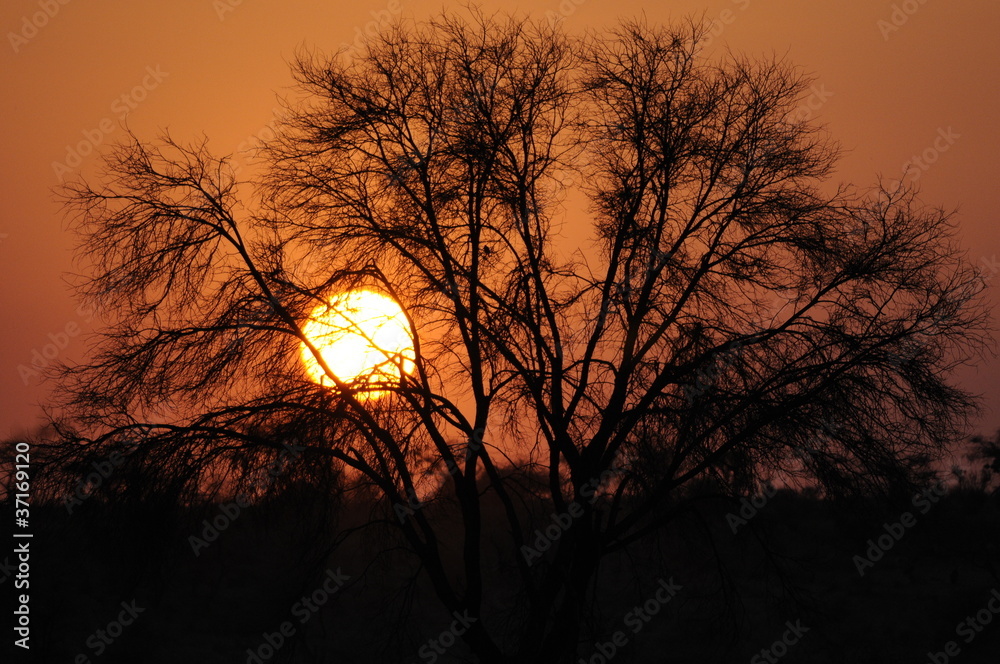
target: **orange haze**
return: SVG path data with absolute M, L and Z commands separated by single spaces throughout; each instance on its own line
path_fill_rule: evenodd
M 73 300 L 62 277 L 72 266 L 72 240 L 50 191 L 66 173 L 96 174 L 93 150 L 122 137 L 121 119 L 142 137 L 152 139 L 162 127 L 184 142 L 205 133 L 217 154 L 232 153 L 252 145 L 255 136 L 267 134 L 278 94 L 290 84 L 288 61 L 299 45 L 334 50 L 399 14 L 421 18 L 440 10 L 443 3 L 414 0 L 375 0 L 314 2 L 262 0 L 174 0 L 168 3 L 65 0 L 9 0 L 0 6 L 4 130 L 3 213 L 0 223 L 0 302 L 3 310 L 0 351 L 0 437 L 37 424 L 46 389 L 30 371 L 32 360 L 43 361 L 45 353 L 73 359 L 85 351 L 82 333 L 92 316 Z M 726 46 L 752 54 L 783 54 L 817 77 L 811 110 L 846 148 L 841 178 L 869 184 L 879 173 L 892 180 L 911 156 L 927 154 L 918 176 L 925 200 L 960 210 L 963 241 L 976 264 L 1000 271 L 1000 238 L 995 225 L 1000 202 L 996 165 L 1000 134 L 996 118 L 1000 102 L 1000 4 L 993 0 L 686 0 L 639 2 L 634 0 L 538 0 L 534 2 L 483 2 L 484 10 L 532 11 L 537 17 L 561 20 L 569 32 L 606 27 L 618 18 L 644 15 L 653 23 L 704 13 L 719 33 L 712 48 Z M 1000 426 L 1000 387 L 995 379 L 998 361 L 962 371 L 961 384 L 986 395 L 987 410 L 973 430 L 988 431 Z M 586 233 L 567 218 L 566 232 Z M 995 303 L 1000 275 L 989 286 Z

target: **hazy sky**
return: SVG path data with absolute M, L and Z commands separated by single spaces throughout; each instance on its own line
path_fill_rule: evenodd
M 273 120 L 277 97 L 291 82 L 287 63 L 298 46 L 332 50 L 398 15 L 422 18 L 451 5 L 413 0 L 298 1 L 232 0 L 173 0 L 167 3 L 67 0 L 6 0 L 0 8 L 3 96 L 3 211 L 0 220 L 0 437 L 36 425 L 47 388 L 26 370 L 45 352 L 69 359 L 83 355 L 88 315 L 72 297 L 64 278 L 73 268 L 73 240 L 51 191 L 61 177 L 96 173 L 96 152 L 123 136 L 122 118 L 139 136 L 150 140 L 164 127 L 183 142 L 205 134 L 216 154 L 233 153 L 251 143 Z M 994 0 L 908 0 L 898 3 L 869 0 L 678 0 L 666 3 L 625 0 L 539 0 L 535 2 L 482 2 L 484 10 L 532 11 L 538 17 L 561 20 L 569 32 L 604 27 L 622 17 L 646 16 L 653 23 L 703 14 L 719 31 L 714 44 L 753 54 L 781 54 L 816 76 L 815 113 L 845 148 L 839 179 L 867 185 L 879 175 L 898 180 L 904 163 L 920 154 L 919 182 L 924 200 L 958 211 L 963 240 L 971 259 L 985 270 L 1000 270 L 1000 234 L 996 226 L 1000 197 L 996 166 L 1000 135 L 995 118 L 1000 107 L 1000 4 Z M 1000 426 L 999 362 L 994 360 L 958 375 L 963 386 L 986 395 L 986 412 L 972 429 L 986 433 Z M 996 304 L 1000 274 L 990 281 L 990 300 Z

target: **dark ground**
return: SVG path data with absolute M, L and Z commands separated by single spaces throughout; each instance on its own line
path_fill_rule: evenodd
M 1000 615 L 987 610 L 992 590 L 1000 588 L 1000 493 L 954 492 L 926 510 L 861 501 L 837 504 L 779 492 L 734 536 L 726 516 L 740 505 L 704 497 L 653 542 L 610 557 L 602 568 L 596 594 L 598 607 L 577 654 L 584 662 L 601 663 L 617 630 L 625 642 L 612 659 L 616 662 L 768 662 L 758 655 L 797 623 L 808 630 L 793 645 L 774 648 L 783 663 L 924 663 L 954 640 L 959 654 L 937 663 L 994 664 L 1000 661 Z M 131 506 L 126 513 L 114 512 L 95 495 L 69 515 L 62 505 L 32 506 L 37 531 L 32 544 L 32 662 L 182 662 L 243 663 L 270 638 L 275 643 L 286 620 L 291 631 L 269 662 L 428 662 L 427 639 L 444 631 L 453 619 L 435 603 L 426 583 L 406 584 L 414 565 L 403 553 L 375 556 L 384 543 L 372 536 L 335 546 L 334 540 L 360 508 L 345 508 L 336 520 L 317 496 L 304 493 L 245 510 L 196 557 L 187 538 L 202 529 L 201 519 L 219 515 L 219 505 L 196 514 L 161 501 Z M 916 521 L 862 577 L 854 559 L 907 510 Z M 506 607 L 517 601 L 507 558 L 488 538 L 485 549 L 498 571 L 486 594 L 495 606 Z M 638 630 L 630 611 L 655 595 L 659 580 L 670 578 L 682 589 Z M 351 579 L 313 612 L 297 604 L 339 569 Z M 96 632 L 109 626 L 131 600 L 142 612 L 103 648 Z M 960 622 L 984 609 L 991 624 L 956 632 Z M 463 645 L 455 645 L 436 661 L 469 661 Z M 506 623 L 493 611 L 489 628 L 498 633 Z M 12 577 L 3 580 L 5 598 L 14 594 Z M 12 505 L 3 502 L 3 518 L 10 523 Z M 410 606 L 410 619 L 398 617 L 402 606 Z

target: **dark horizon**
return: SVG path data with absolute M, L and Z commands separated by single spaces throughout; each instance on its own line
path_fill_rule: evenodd
M 183 141 L 205 136 L 216 154 L 235 154 L 238 166 L 247 162 L 245 151 L 271 135 L 279 114 L 277 95 L 286 95 L 292 82 L 287 64 L 301 47 L 328 51 L 355 45 L 364 29 L 374 33 L 398 17 L 423 18 L 441 9 L 437 2 L 376 2 L 330 7 L 236 3 L 191 0 L 156 9 L 115 2 L 98 7 L 57 4 L 59 12 L 35 31 L 23 26 L 40 9 L 36 1 L 7 2 L 0 11 L 0 25 L 7 26 L 6 64 L 0 76 L 9 92 L 0 103 L 9 125 L 3 169 L 5 212 L 0 225 L 0 303 L 6 313 L 0 332 L 0 435 L 21 435 L 37 426 L 49 391 L 32 366 L 53 352 L 60 359 L 83 359 L 84 334 L 94 319 L 67 287 L 75 243 L 52 189 L 78 173 L 94 179 L 100 166 L 97 153 L 125 137 L 124 125 L 150 139 L 166 128 Z M 1000 75 L 1000 48 L 992 36 L 1000 21 L 1000 7 L 988 0 L 923 4 L 912 14 L 893 14 L 898 3 L 843 2 L 805 5 L 793 0 L 765 3 L 743 0 L 685 0 L 665 6 L 631 0 L 609 6 L 590 1 L 543 4 L 482 3 L 483 11 L 530 11 L 543 20 L 557 19 L 570 34 L 609 25 L 619 16 L 645 16 L 650 23 L 665 23 L 703 14 L 715 27 L 710 49 L 729 47 L 752 56 L 776 53 L 815 77 L 814 94 L 805 100 L 802 112 L 825 126 L 845 150 L 834 179 L 866 186 L 880 176 L 890 184 L 916 155 L 921 161 L 909 182 L 920 186 L 923 200 L 958 212 L 959 236 L 971 259 L 988 275 L 1000 270 L 1000 239 L 994 223 L 1000 192 L 995 185 L 995 152 L 1000 136 L 992 111 L 1000 104 L 1000 90 L 989 83 Z M 970 422 L 970 434 L 990 435 L 1000 428 L 1000 362 L 995 358 L 957 373 L 961 386 L 985 396 L 983 415 Z M 998 304 L 997 278 L 989 281 L 990 306 Z M 583 244 L 569 225 L 570 243 Z M 24 43 L 9 35 L 32 34 Z

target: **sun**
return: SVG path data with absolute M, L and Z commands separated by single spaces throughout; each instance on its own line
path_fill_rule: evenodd
M 338 379 L 360 389 L 358 396 L 365 398 L 378 398 L 389 392 L 378 388 L 399 384 L 403 373 L 411 375 L 415 367 L 413 341 L 405 314 L 399 304 L 391 297 L 369 290 L 360 289 L 343 292 L 315 308 L 303 327 L 303 332 Z M 300 355 L 306 371 L 311 380 L 322 385 L 334 385 L 308 346 L 303 341 L 300 345 Z

